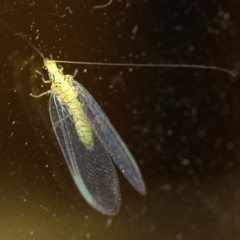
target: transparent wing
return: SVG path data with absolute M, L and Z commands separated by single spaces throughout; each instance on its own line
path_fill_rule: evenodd
M 73 83 L 78 89 L 79 93 L 78 98 L 81 103 L 85 113 L 87 116 L 95 133 L 98 137 L 104 144 L 109 153 L 116 164 L 124 175 L 136 190 L 143 195 L 147 194 L 146 193 L 146 187 L 139 169 L 133 157 L 123 141 L 110 122 L 100 107 L 90 94 L 82 85 L 75 81 Z
M 49 106 L 51 119 L 56 136 L 76 185 L 87 202 L 99 211 L 105 214 L 113 215 L 117 213 L 119 209 L 121 200 L 120 196 L 118 179 L 114 165 L 109 155 L 96 134 L 94 133 L 94 150 L 87 150 L 79 139 L 80 139 L 76 130 L 74 121 L 67 107 L 62 104 L 57 96 L 52 94 L 50 100 Z

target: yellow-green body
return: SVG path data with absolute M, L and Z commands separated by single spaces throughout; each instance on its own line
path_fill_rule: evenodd
M 66 106 L 73 119 L 75 123 L 75 127 L 81 142 L 83 143 L 87 150 L 93 150 L 94 144 L 93 133 L 88 120 L 84 112 L 81 104 L 78 100 L 78 94 L 80 94 L 77 89 L 73 84 L 73 76 L 69 75 L 64 75 L 61 68 L 58 68 L 55 61 L 46 59 L 44 63 L 48 70 L 50 81 L 52 83 L 51 88 L 51 93 L 56 94 L 59 98 L 62 103 Z

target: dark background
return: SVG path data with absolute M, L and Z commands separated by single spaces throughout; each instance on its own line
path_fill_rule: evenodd
M 2 239 L 110 239 L 119 240 L 126 239 L 203 240 L 240 239 L 240 104 L 239 100 L 240 90 L 239 77 L 234 78 L 226 73 L 211 70 L 191 69 L 100 67 L 63 64 L 65 73 L 72 74 L 77 67 L 79 72 L 75 79 L 87 88 L 102 107 L 134 155 L 140 167 L 147 186 L 147 197 L 141 197 L 119 173 L 123 206 L 116 217 L 103 216 L 88 205 L 76 189 L 53 136 L 48 113 L 48 97 L 38 100 L 28 97 L 31 92 L 42 92 L 48 87 L 43 87 L 40 78 L 34 75 L 36 69 L 41 69 L 42 61 L 36 52 L 24 42 L 7 30 L 1 27 L 0 32 L 1 49 L 0 53 L 0 101 L 1 105 L 0 130 L 0 234 Z M 78 1 L 71 0 L 51 1 L 7 1 L 0 6 L 0 16 L 22 33 L 48 57 L 51 53 L 54 59 L 78 61 L 153 63 L 181 63 L 211 65 L 222 67 L 238 72 L 240 49 L 240 22 L 238 1 L 171 1 L 167 0 L 155 1 L 115 1 L 106 8 L 94 9 L 96 5 L 104 4 L 107 2 L 94 0 Z

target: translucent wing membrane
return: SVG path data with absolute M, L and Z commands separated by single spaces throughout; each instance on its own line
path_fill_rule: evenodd
M 90 94 L 82 85 L 75 81 L 73 81 L 73 85 L 79 90 L 78 98 L 82 105 L 83 109 L 91 124 L 93 130 L 97 136 L 102 142 L 114 161 L 124 175 L 136 190 L 143 195 L 147 194 L 146 193 L 146 188 L 142 176 L 138 167 L 133 157 L 126 146 L 106 116 L 103 112 L 100 107 Z
M 121 200 L 120 197 L 119 184 L 115 168 L 111 159 L 99 137 L 100 135 L 94 132 L 93 131 L 94 149 L 88 150 L 80 140 L 80 139 L 76 130 L 75 123 L 69 110 L 65 105 L 60 102 L 58 96 L 52 94 L 50 98 L 50 115 L 54 130 L 74 180 L 78 188 L 83 196 L 89 204 L 99 211 L 105 214 L 113 215 L 117 213 L 119 209 Z M 88 102 L 88 99 L 84 98 L 85 102 Z

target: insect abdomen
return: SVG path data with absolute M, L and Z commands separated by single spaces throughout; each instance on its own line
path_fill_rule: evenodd
M 93 150 L 94 146 L 93 132 L 92 131 L 91 127 L 87 118 L 83 110 L 81 105 L 78 100 L 73 100 L 73 101 L 67 104 L 69 110 L 75 123 L 76 130 L 78 134 L 80 140 L 88 150 Z

